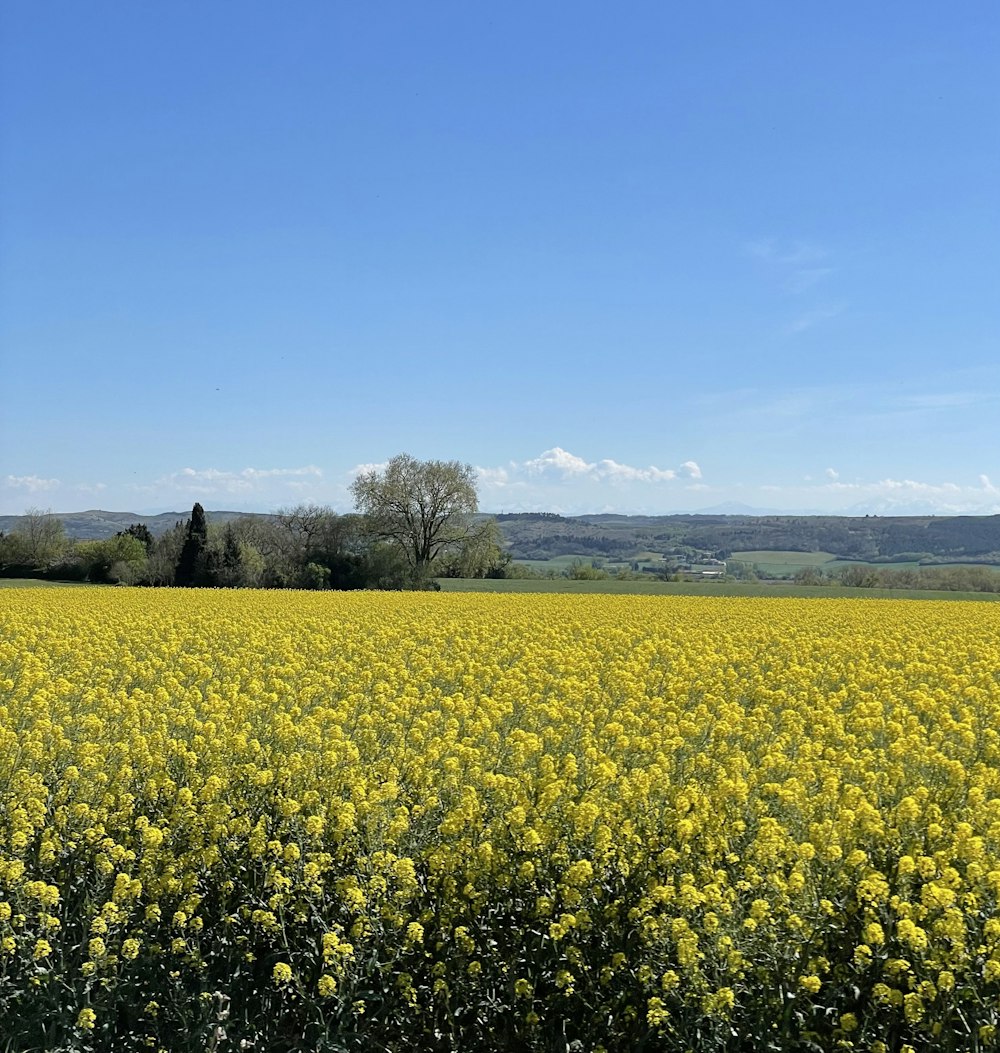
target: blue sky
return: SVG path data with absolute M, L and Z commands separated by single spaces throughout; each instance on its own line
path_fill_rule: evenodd
M 1000 8 L 991 0 L 960 5 L 885 3 L 458 3 L 28 3 L 4 3 L 0 36 L 0 510 L 183 510 L 199 499 L 208 508 L 265 510 L 309 500 L 348 510 L 352 473 L 401 451 L 477 465 L 484 509 L 665 513 L 737 505 L 773 510 L 1000 512 Z

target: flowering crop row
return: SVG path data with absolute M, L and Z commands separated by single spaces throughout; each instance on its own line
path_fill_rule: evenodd
M 994 1045 L 1000 1001 L 1000 608 L 962 603 L 575 596 L 324 594 L 55 589 L 0 592 L 0 1032 L 11 1049 L 623 1050 L 976 1049 Z

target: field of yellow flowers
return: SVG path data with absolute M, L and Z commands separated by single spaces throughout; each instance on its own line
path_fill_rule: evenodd
M 994 1047 L 1000 1004 L 1000 608 L 993 605 L 901 601 L 127 590 L 11 590 L 0 593 L 0 1050 L 574 1050 L 968 1050 Z

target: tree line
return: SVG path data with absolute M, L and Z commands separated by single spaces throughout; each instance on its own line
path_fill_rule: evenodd
M 305 504 L 280 510 L 270 517 L 240 517 L 223 525 L 208 523 L 202 504 L 195 502 L 189 518 L 155 538 L 144 524 L 134 524 L 106 540 L 71 541 L 58 517 L 30 508 L 16 528 L 0 536 L 0 576 L 153 586 L 342 589 L 434 588 L 436 577 L 502 577 L 509 562 L 496 521 L 479 516 L 474 468 L 455 461 L 421 461 L 400 453 L 383 468 L 362 472 L 352 486 L 356 512 L 342 515 L 323 505 Z
M 728 559 L 732 553 L 758 550 L 816 552 L 828 552 L 842 559 L 885 562 L 918 562 L 922 560 L 994 562 L 1000 565 L 1000 515 L 939 517 L 819 516 L 744 516 L 722 515 L 618 516 L 603 515 L 564 517 L 552 514 L 517 513 L 498 516 L 516 558 L 539 560 L 574 554 L 626 558 L 643 551 L 669 552 L 683 550 Z
M 930 566 L 915 568 L 895 568 L 890 565 L 848 564 L 825 573 L 820 568 L 812 567 L 803 568 L 794 575 L 794 583 L 802 585 L 837 585 L 855 588 L 1000 593 L 1000 572 L 984 566 Z

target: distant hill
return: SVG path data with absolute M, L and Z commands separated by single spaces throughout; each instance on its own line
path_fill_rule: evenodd
M 1000 515 L 968 516 L 870 516 L 707 514 L 640 516 L 601 514 L 565 517 L 552 513 L 514 513 L 495 516 L 510 554 L 516 559 L 546 560 L 563 555 L 584 555 L 628 560 L 642 553 L 728 555 L 741 551 L 826 552 L 845 559 L 886 561 L 917 560 L 1000 562 Z M 107 538 L 135 523 L 144 523 L 155 536 L 188 519 L 190 512 L 169 512 L 149 517 L 133 513 L 91 510 L 83 512 L 57 513 L 70 537 L 78 540 Z M 270 517 L 265 514 L 230 511 L 206 511 L 209 523 L 223 523 L 244 516 Z M 23 517 L 0 515 L 0 531 L 11 531 Z
M 76 540 L 106 539 L 134 524 L 144 524 L 154 536 L 159 536 L 173 527 L 178 521 L 185 522 L 190 518 L 190 510 L 183 512 L 168 512 L 150 516 L 127 512 L 113 512 L 101 510 L 89 510 L 81 512 L 52 513 L 62 521 L 69 537 Z M 211 523 L 223 523 L 245 516 L 259 516 L 263 514 L 229 511 L 206 511 L 206 518 Z M 13 530 L 23 518 L 22 516 L 0 516 L 0 531 L 5 532 Z
M 573 554 L 628 560 L 642 552 L 709 554 L 725 558 L 735 551 L 778 551 L 827 552 L 846 559 L 895 561 L 901 559 L 973 560 L 1000 563 L 1000 516 L 955 516 L 865 517 L 704 514 L 653 516 L 588 515 L 572 517 L 532 514 L 509 514 L 496 517 L 514 559 L 544 559 Z

